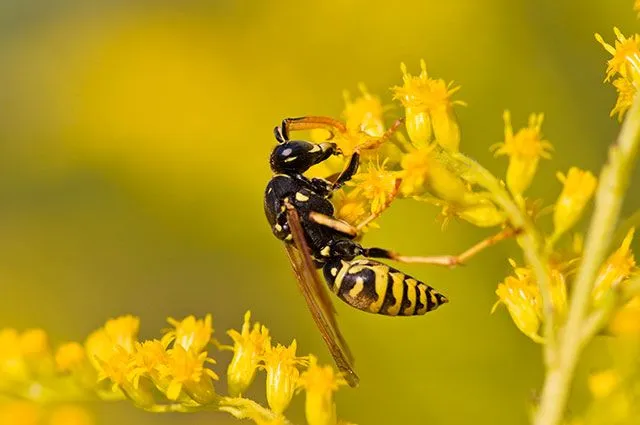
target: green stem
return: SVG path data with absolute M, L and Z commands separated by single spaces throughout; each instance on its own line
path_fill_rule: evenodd
M 539 287 L 543 302 L 544 318 L 545 359 L 548 364 L 554 362 L 556 339 L 554 332 L 554 325 L 555 317 L 552 300 L 550 279 L 546 264 L 546 254 L 539 234 L 529 217 L 518 205 L 506 190 L 503 184 L 481 165 L 460 153 L 452 153 L 452 158 L 458 162 L 465 165 L 466 170 L 459 170 L 467 181 L 479 185 L 491 193 L 494 200 L 506 214 L 513 228 L 522 230 L 519 240 L 524 253 L 526 262 L 530 265 Z
M 636 96 L 623 124 L 616 143 L 610 148 L 608 164 L 604 166 L 600 175 L 594 212 L 589 229 L 582 262 L 573 286 L 566 325 L 562 331 L 557 363 L 548 368 L 547 375 L 543 388 L 540 404 L 534 423 L 536 425 L 558 425 L 562 419 L 565 411 L 571 384 L 579 356 L 592 336 L 583 332 L 584 323 L 590 306 L 590 298 L 597 272 L 605 257 L 618 220 L 620 210 L 640 141 L 640 96 Z

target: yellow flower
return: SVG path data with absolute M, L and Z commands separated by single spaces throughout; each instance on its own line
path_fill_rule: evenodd
M 636 34 L 627 39 L 616 26 L 614 32 L 616 39 L 613 46 L 605 42 L 600 34 L 595 34 L 596 39 L 613 57 L 607 63 L 606 77 L 604 81 L 608 81 L 617 73 L 621 76 L 633 80 L 634 78 L 634 71 L 638 73 L 638 63 L 640 60 L 640 35 Z
M 244 322 L 241 331 L 231 330 L 227 332 L 234 342 L 234 355 L 228 367 L 227 375 L 228 381 L 228 390 L 231 396 L 236 396 L 242 394 L 249 386 L 253 382 L 258 364 L 266 349 L 270 344 L 270 338 L 268 329 L 255 322 L 252 328 L 250 322 L 251 314 L 248 310 L 244 317 Z
M 633 228 L 628 232 L 621 245 L 606 261 L 601 267 L 595 282 L 592 297 L 594 305 L 599 305 L 605 295 L 611 288 L 615 288 L 630 276 L 635 267 L 635 259 L 630 248 L 631 241 L 632 241 L 635 229 Z
M 131 380 L 134 387 L 138 388 L 140 379 L 144 376 L 148 377 L 154 381 L 157 385 L 162 386 L 159 374 L 159 368 L 168 361 L 168 354 L 166 350 L 166 346 L 159 340 L 150 340 L 142 343 L 136 342 L 136 351 L 131 360 L 132 365 L 132 369 L 129 375 L 129 379 Z
M 348 131 L 353 132 L 363 132 L 369 135 L 377 137 L 381 137 L 385 131 L 383 119 L 383 115 L 384 109 L 378 96 L 371 95 L 364 84 L 362 82 L 358 85 L 361 95 L 352 101 L 348 90 L 343 93 L 345 103 L 345 107 L 343 114 Z
M 566 176 L 560 173 L 557 174 L 558 178 L 563 184 L 563 190 L 554 206 L 554 238 L 558 237 L 572 227 L 580 217 L 586 205 L 592 197 L 597 184 L 597 179 L 591 172 L 581 170 L 575 167 L 571 167 Z
M 552 146 L 548 141 L 542 139 L 541 128 L 543 120 L 543 114 L 530 114 L 528 127 L 520 129 L 516 134 L 514 134 L 509 111 L 505 111 L 503 117 L 505 124 L 505 140 L 490 147 L 495 153 L 496 156 L 503 155 L 508 155 L 510 159 L 506 177 L 507 185 L 513 194 L 518 198 L 529 187 L 536 171 L 539 160 L 541 158 L 549 159 Z
M 300 376 L 300 386 L 306 390 L 306 395 L 305 410 L 307 421 L 309 425 L 336 425 L 337 422 L 336 409 L 333 399 L 333 393 L 338 390 L 340 386 L 346 385 L 347 383 L 340 373 L 336 373 L 331 366 L 318 366 L 316 356 L 309 356 L 310 362 L 308 369 Z
M 620 378 L 616 372 L 612 370 L 608 370 L 592 374 L 588 377 L 588 386 L 594 398 L 599 399 L 605 398 L 614 391 L 620 382 Z
M 613 81 L 613 85 L 616 89 L 618 95 L 615 106 L 610 113 L 610 117 L 618 113 L 618 120 L 621 121 L 625 113 L 630 107 L 637 92 L 637 90 L 634 84 L 626 78 L 620 77 Z
M 210 343 L 213 331 L 211 314 L 207 314 L 204 320 L 200 320 L 191 315 L 180 321 L 170 317 L 168 321 L 175 329 L 168 332 L 162 339 L 162 345 L 167 346 L 172 340 L 176 346 L 180 346 L 187 350 L 191 350 L 195 352 L 200 352 Z
M 66 372 L 75 370 L 84 364 L 86 360 L 85 351 L 81 344 L 74 342 L 71 342 L 60 345 L 58 348 L 55 355 L 55 363 L 59 371 Z
M 29 372 L 20 348 L 20 340 L 18 332 L 14 329 L 10 328 L 0 329 L 0 389 L 4 384 L 4 382 L 10 380 L 21 381 L 28 380 Z
M 166 397 L 170 400 L 177 400 L 183 392 L 195 401 L 201 404 L 207 404 L 213 401 L 216 396 L 213 385 L 213 380 L 217 380 L 218 376 L 210 369 L 204 367 L 204 363 L 215 363 L 215 361 L 207 356 L 207 352 L 203 352 L 197 353 L 190 350 L 185 350 L 181 345 L 177 345 L 168 351 L 168 358 L 166 362 L 159 366 L 161 377 L 170 380 L 166 390 Z
M 501 302 L 506 306 L 516 326 L 526 335 L 536 342 L 541 343 L 545 342 L 538 332 L 541 324 L 541 297 L 537 285 L 533 282 L 530 270 L 516 267 L 515 262 L 510 260 L 511 265 L 514 267 L 516 276 L 508 276 L 503 283 L 499 283 L 496 293 L 499 298 L 492 310 L 492 314 Z
M 427 184 L 431 159 L 431 155 L 432 147 L 426 146 L 411 151 L 402 157 L 401 164 L 402 171 L 401 175 L 402 179 L 401 192 L 404 196 L 417 196 L 427 191 Z
M 377 164 L 369 163 L 366 171 L 362 171 L 356 174 L 348 185 L 353 187 L 352 192 L 354 197 L 361 197 L 369 201 L 369 209 L 372 214 L 377 214 L 384 210 L 389 202 L 389 198 L 395 193 L 397 180 L 395 172 L 385 170 L 386 160 L 381 165 Z
M 567 288 L 566 279 L 563 273 L 555 268 L 550 271 L 551 277 L 551 300 L 554 310 L 555 315 L 559 318 L 558 322 L 563 322 L 567 309 Z
M 417 148 L 425 147 L 435 138 L 437 143 L 443 147 L 453 151 L 458 151 L 460 140 L 460 130 L 453 109 L 453 105 L 466 105 L 461 101 L 452 101 L 451 96 L 460 89 L 459 85 L 454 87 L 452 82 L 448 83 L 441 79 L 430 79 L 427 73 L 425 60 L 421 60 L 421 72 L 417 78 L 408 73 L 406 65 L 402 62 L 401 67 L 403 74 L 403 86 L 396 86 L 392 88 L 394 99 L 400 100 L 405 108 L 406 129 L 412 142 Z
M 348 193 L 341 189 L 333 194 L 332 202 L 336 210 L 336 217 L 349 223 L 355 226 L 368 216 L 367 208 L 368 209 L 367 201 L 352 191 Z
M 128 353 L 132 353 L 134 349 L 134 345 L 139 329 L 139 318 L 129 315 L 108 320 L 103 327 L 95 331 L 89 335 L 85 343 L 85 348 L 87 353 L 87 357 L 99 372 L 101 368 L 101 361 L 106 361 L 112 356 L 121 352 Z
M 275 347 L 268 346 L 263 358 L 264 366 L 267 374 L 266 383 L 266 394 L 269 405 L 274 412 L 281 415 L 289 405 L 297 386 L 300 374 L 297 365 L 305 363 L 305 358 L 296 357 L 296 351 L 297 345 L 294 339 L 292 343 L 288 348 L 279 344 Z

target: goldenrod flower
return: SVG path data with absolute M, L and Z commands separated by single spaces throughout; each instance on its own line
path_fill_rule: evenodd
M 269 405 L 274 412 L 281 415 L 289 405 L 297 387 L 298 381 L 300 375 L 297 365 L 304 364 L 306 359 L 295 356 L 297 345 L 294 339 L 289 347 L 279 344 L 275 347 L 268 346 L 263 357 L 264 365 L 267 374 L 266 383 L 266 394 Z
M 213 332 L 212 319 L 211 314 L 207 314 L 204 320 L 197 319 L 192 314 L 181 321 L 169 317 L 168 321 L 175 329 L 169 331 L 162 339 L 162 344 L 166 346 L 173 341 L 175 346 L 180 346 L 187 350 L 191 350 L 195 352 L 200 352 L 210 343 Z
M 555 315 L 560 319 L 559 322 L 562 322 L 566 314 L 567 308 L 567 287 L 565 275 L 559 270 L 553 268 L 550 272 L 551 278 L 551 300 Z
M 613 370 L 608 370 L 592 374 L 588 377 L 588 386 L 594 398 L 601 399 L 606 397 L 614 391 L 620 382 L 620 376 Z
M 618 94 L 615 106 L 610 113 L 610 117 L 618 113 L 618 120 L 621 121 L 625 113 L 630 107 L 637 92 L 637 90 L 633 82 L 626 78 L 621 77 L 614 80 L 612 83 Z
M 536 342 L 543 344 L 544 340 L 538 333 L 541 323 L 542 314 L 541 309 L 541 298 L 539 289 L 532 279 L 530 270 L 523 268 L 518 268 L 513 260 L 509 260 L 514 269 L 516 276 L 508 276 L 503 283 L 499 283 L 496 293 L 499 298 L 492 310 L 492 314 L 501 302 L 506 306 L 516 326 L 526 335 Z
M 405 196 L 418 196 L 427 192 L 427 180 L 429 176 L 429 171 L 431 159 L 431 155 L 432 147 L 425 146 L 420 148 L 415 149 L 403 156 L 401 163 L 402 170 L 401 175 L 402 181 L 400 191 Z
M 461 88 L 451 82 L 447 84 L 444 80 L 440 79 L 435 80 L 430 78 L 427 73 L 425 60 L 421 60 L 421 72 L 417 78 L 408 73 L 406 65 L 402 62 L 401 67 L 403 74 L 403 86 L 395 86 L 391 89 L 394 93 L 394 99 L 400 100 L 405 108 L 406 129 L 412 142 L 417 148 L 426 147 L 434 137 L 437 143 L 450 150 L 457 151 L 460 143 L 460 130 L 453 109 L 453 105 L 465 105 L 463 101 L 452 100 L 451 96 Z
M 84 364 L 86 360 L 86 356 L 85 351 L 81 344 L 74 342 L 71 342 L 60 345 L 56 351 L 55 358 L 55 363 L 59 371 L 64 372 L 70 372 L 76 370 Z
M 505 111 L 503 117 L 505 124 L 505 140 L 490 147 L 495 153 L 496 156 L 503 155 L 509 155 L 509 162 L 506 179 L 507 185 L 513 194 L 517 197 L 521 196 L 525 190 L 529 187 L 537 169 L 537 166 L 540 158 L 549 159 L 552 146 L 548 141 L 542 139 L 541 128 L 543 120 L 543 114 L 530 114 L 528 127 L 520 129 L 515 135 L 511 122 L 511 116 L 509 111 Z
M 139 318 L 130 315 L 126 315 L 115 319 L 108 320 L 103 327 L 95 331 L 89 335 L 85 343 L 85 347 L 88 358 L 99 372 L 102 366 L 101 361 L 106 361 L 112 356 L 121 352 L 128 353 L 132 353 L 139 329 Z
M 308 368 L 300 377 L 300 386 L 306 390 L 306 395 L 305 410 L 307 421 L 309 425 L 337 425 L 336 409 L 333 399 L 333 393 L 338 390 L 340 386 L 346 385 L 347 383 L 340 373 L 336 373 L 331 366 L 318 366 L 316 356 L 309 356 L 310 363 Z
M 213 380 L 217 380 L 218 377 L 213 370 L 204 367 L 204 363 L 208 363 L 212 364 L 216 362 L 207 356 L 207 352 L 202 352 L 198 353 L 191 350 L 187 350 L 180 345 L 175 345 L 172 349 L 168 350 L 168 357 L 166 362 L 158 366 L 162 380 L 166 378 L 169 382 L 166 389 L 166 397 L 170 400 L 177 400 L 184 391 L 187 395 L 195 401 L 201 404 L 206 404 L 212 402 L 216 396 L 213 385 Z
M 28 369 L 20 349 L 20 338 L 18 332 L 14 329 L 10 328 L 0 329 L 0 388 L 4 385 L 5 381 L 23 381 L 27 379 L 29 375 Z
M 360 83 L 358 87 L 362 95 L 352 101 L 348 91 L 343 92 L 345 107 L 343 114 L 348 131 L 353 132 L 362 132 L 375 137 L 381 137 L 385 131 L 383 117 L 384 108 L 378 96 L 371 95 L 364 84 Z
M 638 72 L 638 64 L 640 60 L 640 35 L 636 34 L 627 39 L 616 26 L 614 32 L 616 39 L 613 46 L 605 42 L 600 34 L 595 34 L 596 39 L 613 57 L 607 63 L 606 77 L 604 81 L 609 81 L 616 73 L 633 81 L 634 77 L 633 74 Z
M 592 197 L 597 184 L 597 179 L 591 172 L 581 170 L 576 167 L 571 167 L 566 176 L 561 173 L 557 174 L 558 179 L 564 184 L 563 189 L 559 197 L 554 206 L 554 214 L 553 218 L 554 226 L 554 238 L 558 237 L 572 227 L 580 217 L 586 205 Z
M 136 351 L 132 357 L 131 364 L 132 368 L 129 377 L 134 387 L 138 387 L 140 379 L 144 376 L 148 377 L 158 385 L 162 385 L 159 369 L 164 364 L 168 363 L 168 354 L 165 345 L 159 340 L 152 340 L 141 343 L 136 341 Z
M 250 320 L 251 314 L 248 310 L 244 317 L 244 322 L 241 331 L 231 330 L 227 332 L 234 342 L 234 355 L 228 367 L 227 373 L 229 393 L 234 397 L 243 393 L 253 381 L 259 361 L 264 354 L 266 347 L 270 346 L 270 339 L 268 329 L 256 322 L 251 328 Z
M 606 293 L 619 285 L 630 276 L 636 265 L 634 256 L 630 248 L 631 241 L 632 241 L 635 229 L 633 228 L 628 232 L 621 245 L 606 261 L 601 267 L 597 276 L 592 295 L 594 305 L 598 305 L 601 301 Z
M 356 174 L 348 185 L 353 187 L 350 196 L 363 198 L 367 200 L 369 204 L 369 211 L 373 214 L 378 214 L 385 208 L 389 198 L 396 189 L 396 182 L 397 180 L 396 173 L 385 169 L 387 161 L 386 160 L 381 164 L 374 165 L 372 162 L 368 164 L 366 171 L 362 171 Z
M 355 226 L 368 216 L 368 202 L 357 194 L 352 191 L 348 192 L 348 193 L 343 190 L 335 192 L 331 202 L 334 204 L 336 218 L 343 220 Z M 374 223 L 370 223 L 371 226 Z

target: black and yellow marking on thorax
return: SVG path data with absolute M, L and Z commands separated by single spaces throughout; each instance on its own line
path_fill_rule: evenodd
M 331 290 L 343 300 L 350 305 L 361 310 L 373 313 L 394 316 L 402 316 L 421 315 L 436 308 L 449 300 L 429 286 L 387 265 L 367 259 L 349 261 L 341 260 L 329 261 L 324 268 L 324 274 Z

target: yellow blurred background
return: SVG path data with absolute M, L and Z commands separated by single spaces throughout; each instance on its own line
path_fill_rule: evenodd
M 0 8 L 0 327 L 44 327 L 55 341 L 80 340 L 108 318 L 128 312 L 142 317 L 142 337 L 156 336 L 168 316 L 213 313 L 218 337 L 226 341 L 223 330 L 239 326 L 247 308 L 284 344 L 297 337 L 300 351 L 317 353 L 324 362 L 331 362 L 297 289 L 281 243 L 273 238 L 262 211 L 262 193 L 270 175 L 267 158 L 274 144 L 272 129 L 283 117 L 313 114 L 338 116 L 343 108 L 342 89 L 355 93 L 359 81 L 391 104 L 390 86 L 401 83 L 399 64 L 403 60 L 416 75 L 423 57 L 431 75 L 463 86 L 457 97 L 470 105 L 457 111 L 463 133 L 462 150 L 502 176 L 507 160 L 492 158 L 487 147 L 503 138 L 502 110 L 510 108 L 516 128 L 525 125 L 529 112 L 545 112 L 544 134 L 555 146 L 554 160 L 542 163 L 532 194 L 552 202 L 561 188 L 554 175 L 574 164 L 597 172 L 619 125 L 607 116 L 616 99 L 612 88 L 602 84 L 607 54 L 592 36 L 596 31 L 612 42 L 614 24 L 627 34 L 638 31 L 631 1 L 547 0 L 532 2 L 503 0 L 325 1 L 154 1 L 2 0 Z M 452 303 L 424 317 L 401 319 L 372 316 L 337 303 L 341 325 L 356 355 L 361 387 L 338 393 L 338 416 L 359 424 L 510 424 L 526 422 L 527 409 L 543 379 L 539 348 L 518 331 L 503 308 L 490 316 L 496 284 L 511 271 L 506 258 L 520 258 L 516 244 L 508 241 L 454 271 L 416 265 L 402 268 L 445 293 Z M 436 219 L 437 211 L 428 205 L 401 200 L 380 219 L 381 229 L 370 233 L 364 242 L 410 254 L 455 254 L 488 234 L 465 223 L 452 223 L 443 234 Z M 153 415 L 121 403 L 92 406 L 99 424 L 180 424 L 231 423 L 223 414 Z M 584 376 L 603 359 L 597 347 L 582 364 L 572 408 L 579 411 L 585 399 Z M 636 192 L 629 195 L 624 216 L 640 208 L 639 173 L 635 173 Z M 300 396 L 287 415 L 297 423 L 304 423 Z M 251 395 L 263 401 L 260 377 Z M 221 373 L 229 355 L 216 353 Z

